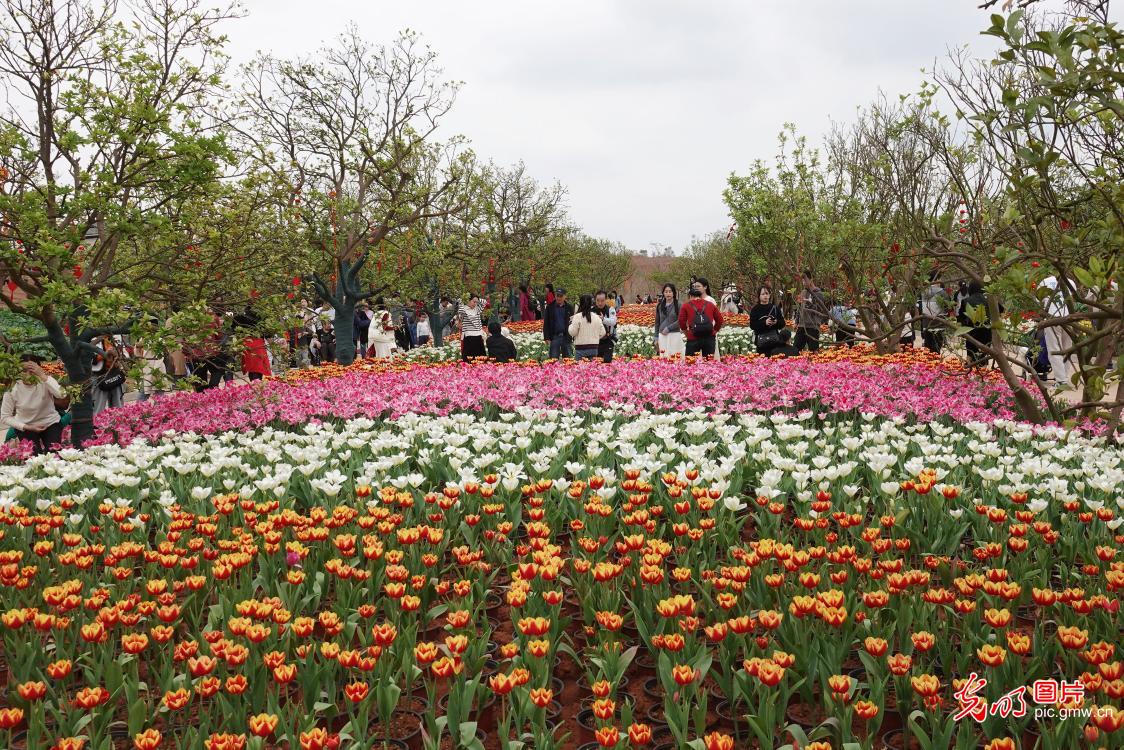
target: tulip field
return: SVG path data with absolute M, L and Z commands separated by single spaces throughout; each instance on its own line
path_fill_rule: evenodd
M 0 748 L 153 749 L 587 748 L 1044 749 L 1124 747 L 1123 558 L 1124 449 L 1095 425 L 1033 427 L 1017 422 L 1005 383 L 920 354 L 879 357 L 862 349 L 780 360 L 733 354 L 699 365 L 630 357 L 613 362 L 484 364 L 394 362 L 300 371 L 287 378 L 130 405 L 101 414 L 95 446 L 38 457 L 9 456 L 0 473 Z

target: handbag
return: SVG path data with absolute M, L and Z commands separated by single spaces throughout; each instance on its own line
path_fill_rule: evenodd
M 784 327 L 777 329 L 772 329 L 760 332 L 755 335 L 755 347 L 757 350 L 773 348 L 787 343 L 789 336 L 789 331 Z M 780 314 L 774 305 L 774 310 L 779 318 Z
M 120 370 L 115 367 L 98 381 L 98 385 L 99 389 L 104 392 L 109 392 L 114 390 L 123 386 L 125 382 L 125 376 Z

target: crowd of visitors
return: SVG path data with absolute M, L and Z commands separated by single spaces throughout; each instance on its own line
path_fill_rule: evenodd
M 107 336 L 92 342 L 99 354 L 92 361 L 89 387 L 94 413 L 123 404 L 127 386 L 126 370 L 138 375 L 132 385 L 138 399 L 147 399 L 190 377 L 193 389 L 202 392 L 233 381 L 239 372 L 245 380 L 259 380 L 274 373 L 276 356 L 285 359 L 284 368 L 317 366 L 337 361 L 336 312 L 329 304 L 300 301 L 296 327 L 273 337 L 262 334 L 259 318 L 250 307 L 238 314 L 213 312 L 201 339 L 160 356 L 142 342 Z M 747 300 L 733 283 L 723 287 L 720 300 L 714 299 L 708 279 L 692 277 L 684 299 L 674 283 L 665 283 L 657 296 L 636 294 L 636 303 L 654 305 L 653 345 L 660 358 L 681 359 L 699 356 L 721 359 L 719 335 L 731 315 L 747 314 L 757 352 L 769 356 L 791 356 L 820 350 L 823 329 L 830 328 L 837 346 L 851 346 L 868 335 L 858 309 L 819 288 L 811 271 L 804 271 L 795 294 L 781 292 L 766 282 Z M 518 361 L 519 352 L 507 324 L 510 311 L 495 315 L 487 299 L 470 293 L 463 301 L 441 298 L 433 320 L 424 303 L 381 298 L 357 305 L 351 322 L 357 358 L 387 359 L 434 342 L 436 326 L 442 338 L 459 337 L 462 361 L 486 357 L 498 362 Z M 618 312 L 626 300 L 614 290 L 580 294 L 575 307 L 565 289 L 547 283 L 540 298 L 528 285 L 519 286 L 509 317 L 540 321 L 550 358 L 596 359 L 612 363 L 618 338 Z M 919 327 L 921 346 L 940 354 L 955 327 L 960 325 L 969 366 L 986 366 L 992 347 L 992 310 L 1003 311 L 977 282 L 946 286 L 934 271 L 897 330 L 901 346 L 912 347 Z M 28 439 L 39 451 L 56 442 L 69 418 L 67 394 L 35 357 L 25 357 L 20 377 L 7 388 L 0 411 L 0 428 L 8 429 L 8 438 Z M 1067 387 L 1076 368 L 1068 334 L 1055 326 L 1041 334 L 1033 367 L 1041 374 L 1052 373 L 1056 387 Z M 1040 284 L 1049 291 L 1047 313 L 1055 318 L 1069 315 L 1067 297 L 1053 276 Z

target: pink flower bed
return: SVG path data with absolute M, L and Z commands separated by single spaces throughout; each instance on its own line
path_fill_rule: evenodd
M 885 416 L 912 416 L 924 422 L 944 416 L 963 422 L 1015 419 L 1011 393 L 1004 383 L 954 375 L 924 364 L 865 364 L 847 361 L 817 362 L 801 359 L 737 358 L 686 366 L 662 360 L 622 360 L 609 365 L 548 363 L 543 365 L 517 366 L 492 364 L 420 366 L 379 373 L 353 371 L 321 380 L 296 383 L 274 381 L 206 392 L 176 394 L 107 411 L 98 417 L 99 442 L 128 442 L 136 438 L 157 439 L 167 430 L 207 433 L 250 430 L 274 422 L 297 425 L 316 420 L 399 415 L 410 412 L 439 414 L 480 409 L 489 403 L 505 410 L 525 406 L 577 410 L 600 405 L 619 404 L 650 411 L 683 410 L 698 407 L 727 412 L 772 411 L 789 408 L 814 400 L 831 411 L 860 411 Z

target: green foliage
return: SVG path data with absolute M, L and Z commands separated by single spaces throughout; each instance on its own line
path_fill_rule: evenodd
M 45 330 L 40 322 L 28 316 L 0 309 L 0 334 L 7 343 L 7 348 L 11 351 L 17 353 L 28 352 L 51 360 L 56 356 L 49 344 L 44 342 L 28 343 L 33 339 L 45 336 Z

